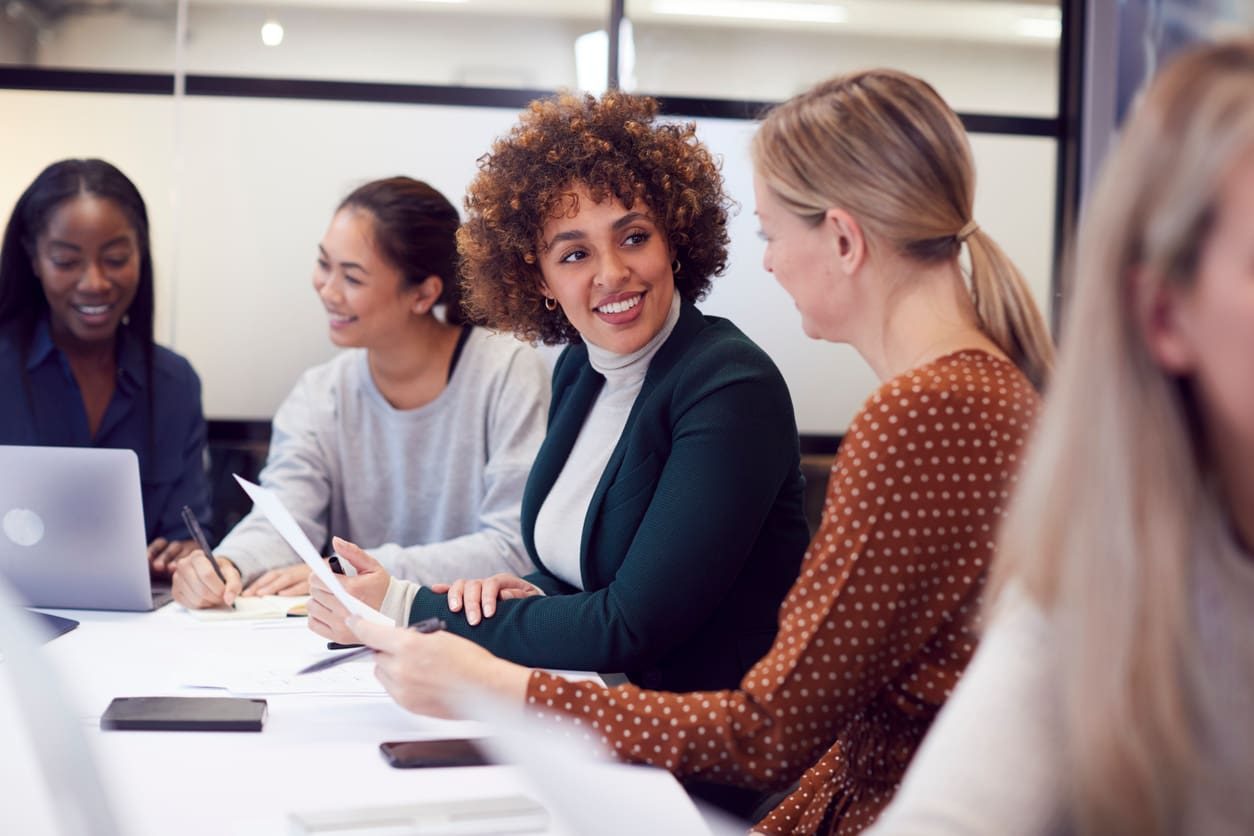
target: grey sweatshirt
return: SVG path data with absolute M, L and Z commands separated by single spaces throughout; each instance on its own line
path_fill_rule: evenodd
M 511 337 L 475 328 L 469 336 L 447 387 L 434 401 L 418 409 L 398 410 L 389 405 L 372 381 L 364 349 L 350 350 L 304 373 L 275 415 L 269 455 L 259 481 L 278 495 L 316 547 L 325 549 L 332 534 L 363 546 L 396 577 L 427 584 L 506 571 L 522 575 L 533 569 L 520 535 L 520 505 L 527 474 L 543 437 L 549 398 L 549 373 L 535 351 Z M 228 534 L 214 552 L 238 565 L 246 584 L 268 569 L 296 562 L 298 557 L 255 509 Z

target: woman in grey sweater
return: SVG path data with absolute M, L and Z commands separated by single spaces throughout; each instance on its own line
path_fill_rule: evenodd
M 414 179 L 395 177 L 362 185 L 342 202 L 319 246 L 312 284 L 328 313 L 331 342 L 348 350 L 304 373 L 275 416 L 270 453 L 260 481 L 276 492 L 314 543 L 326 545 L 332 533 L 362 542 L 396 576 L 428 585 L 472 573 L 527 572 L 532 565 L 520 537 L 520 504 L 526 477 L 543 435 L 549 396 L 547 371 L 534 350 L 511 337 L 464 325 L 457 294 L 456 209 L 435 189 Z M 234 528 L 214 551 L 227 581 L 224 586 L 200 551 L 180 563 L 174 576 L 174 597 L 189 608 L 230 604 L 237 595 L 306 593 L 309 573 L 271 525 L 255 510 Z

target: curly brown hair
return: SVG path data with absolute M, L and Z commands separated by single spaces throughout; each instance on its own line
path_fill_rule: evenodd
M 578 209 L 572 187 L 583 185 L 595 201 L 615 197 L 629 209 L 639 200 L 646 206 L 681 265 L 674 282 L 683 299 L 696 302 L 709 291 L 711 277 L 725 272 L 727 256 L 727 218 L 732 203 L 725 193 L 717 160 L 695 136 L 695 124 L 655 123 L 659 105 L 653 98 L 610 92 L 599 98 L 566 92 L 531 103 L 511 132 L 495 141 L 490 152 L 478 160 L 479 170 L 466 195 L 467 218 L 456 234 L 462 261 L 463 304 L 472 319 L 536 343 L 557 344 L 578 341 L 579 335 L 560 310 L 546 311 L 538 255 L 542 230 L 547 221 Z

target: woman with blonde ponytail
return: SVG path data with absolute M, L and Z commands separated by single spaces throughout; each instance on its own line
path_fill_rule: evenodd
M 766 117 L 753 144 L 757 212 L 766 241 L 765 267 L 796 301 L 804 330 L 813 337 L 853 344 L 884 381 L 850 424 L 832 472 L 822 523 L 778 612 L 778 630 L 769 649 L 732 689 L 665 693 L 627 684 L 609 689 L 509 663 L 452 634 L 426 635 L 363 623 L 350 625 L 358 638 L 378 650 L 379 678 L 402 706 L 424 714 L 450 712 L 450 683 L 464 679 L 524 703 L 541 715 L 574 716 L 561 727 L 600 737 L 621 759 L 668 768 L 679 777 L 772 793 L 754 818 L 762 834 L 852 834 L 868 826 L 889 801 L 912 755 L 974 652 L 974 628 L 995 538 L 1039 404 L 1034 384 L 1043 385 L 1051 364 L 1048 338 L 1016 271 L 972 221 L 973 170 L 967 140 L 955 115 L 931 87 L 913 77 L 889 71 L 871 71 L 838 78 L 777 107 Z M 712 574 L 678 589 L 698 603 L 725 581 Z M 959 260 L 963 245 L 971 246 L 976 272 L 972 294 Z
M 873 298 L 879 317 L 868 324 L 847 322 L 848 314 L 866 315 L 865 305 L 855 309 L 844 302 L 845 316 L 824 333 L 807 328 L 809 335 L 853 344 L 878 372 L 883 365 L 880 342 L 920 328 L 937 336 L 927 355 L 950 344 L 982 344 L 1010 359 L 1041 390 L 1053 366 L 1053 349 L 1048 330 L 1019 270 L 973 217 L 975 174 L 969 142 L 958 118 L 928 84 L 905 73 L 877 70 L 830 79 L 779 107 L 767 117 L 753 144 L 758 181 L 781 208 L 819 227 L 834 206 L 838 221 L 848 217 L 859 251 L 869 250 L 880 268 L 870 285 L 875 294 L 886 290 L 886 303 Z M 965 243 L 971 269 L 965 287 L 958 257 Z
M 1254 826 L 1254 555 L 1254 40 L 1199 47 L 1179 57 L 1155 80 L 1127 127 L 1087 211 L 1077 250 L 1072 307 L 1051 400 L 1000 543 L 994 618 L 971 668 L 925 744 L 881 830 L 886 833 L 1250 834 Z

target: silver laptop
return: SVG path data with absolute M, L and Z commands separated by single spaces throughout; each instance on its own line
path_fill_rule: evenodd
M 28 606 L 40 607 L 145 611 L 153 608 L 138 461 L 134 451 L 116 449 L 0 446 L 0 573 Z

